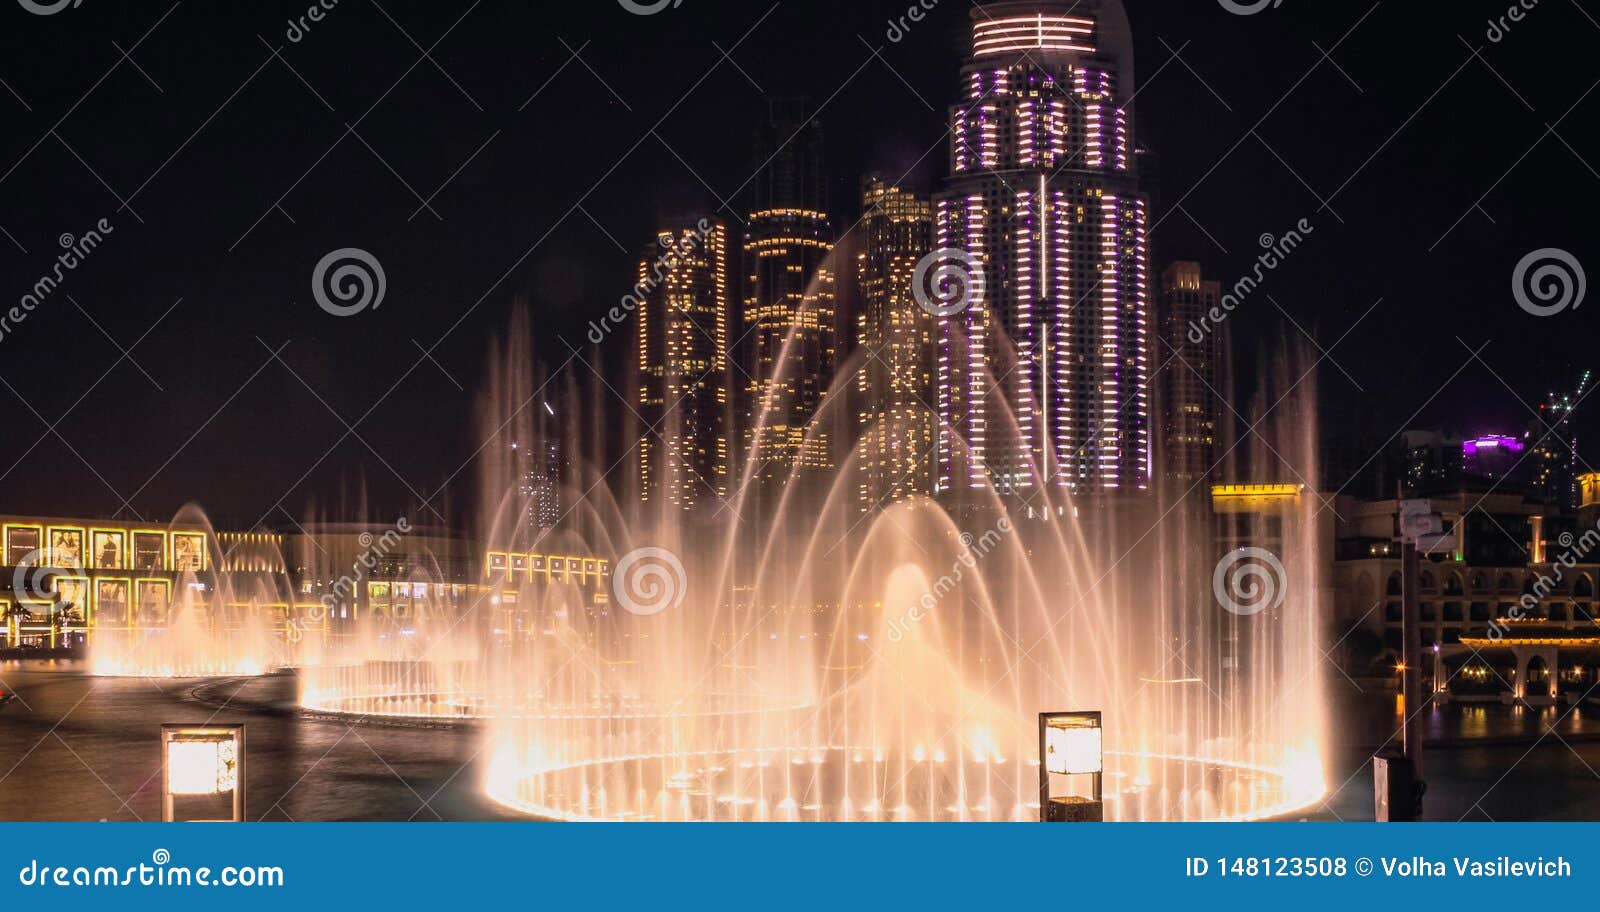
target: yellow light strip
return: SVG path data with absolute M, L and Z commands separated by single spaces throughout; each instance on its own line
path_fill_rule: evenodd
M 1303 493 L 1305 485 L 1295 484 L 1226 484 L 1224 485 L 1214 485 L 1211 490 L 1213 497 L 1237 497 L 1296 496 Z

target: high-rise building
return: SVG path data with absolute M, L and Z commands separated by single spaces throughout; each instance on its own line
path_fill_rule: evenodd
M 1223 390 L 1221 325 L 1214 325 L 1206 315 L 1220 304 L 1221 290 L 1219 282 L 1204 280 L 1200 264 L 1180 260 L 1163 271 L 1158 313 L 1156 364 L 1160 421 L 1156 459 L 1164 476 L 1182 488 L 1207 479 L 1217 461 Z
M 825 470 L 833 466 L 829 428 L 810 426 L 828 393 L 837 360 L 836 276 L 828 261 L 835 243 L 824 192 L 821 127 L 799 100 L 774 101 L 758 135 L 757 154 L 762 163 L 755 181 L 755 203 L 745 231 L 743 320 L 749 355 L 740 412 L 742 456 L 757 468 L 755 479 L 763 502 L 772 502 L 795 470 Z
M 527 528 L 541 534 L 555 528 L 561 518 L 560 490 L 563 471 L 561 441 L 553 428 L 541 421 L 541 431 L 534 441 L 528 444 L 512 443 L 519 492 L 526 504 Z M 557 417 L 555 408 L 546 401 L 541 407 L 542 417 L 548 417 L 553 424 Z
M 1513 436 L 1490 434 L 1466 440 L 1462 443 L 1462 475 L 1466 478 L 1482 481 L 1500 481 L 1515 478 L 1523 462 L 1523 455 L 1527 448 L 1526 442 Z
M 685 512 L 726 499 L 729 486 L 730 449 L 728 432 L 730 303 L 728 286 L 728 230 L 719 222 L 705 218 L 696 225 L 661 232 L 639 263 L 634 361 L 638 375 L 637 408 L 645 424 L 638 455 L 640 496 L 645 504 Z
M 1405 494 L 1412 497 L 1420 497 L 1459 490 L 1462 482 L 1465 441 L 1436 430 L 1411 430 L 1402 433 L 1394 457 L 1396 463 L 1395 472 Z
M 1529 434 L 1533 447 L 1530 461 L 1533 492 L 1548 504 L 1572 510 L 1579 506 L 1579 476 L 1586 471 L 1578 450 L 1579 443 L 1576 430 L 1576 410 L 1587 394 L 1587 389 L 1592 379 L 1591 372 L 1585 371 L 1581 376 L 1574 391 L 1566 394 L 1551 393 L 1548 401 L 1540 406 L 1538 420 L 1531 424 Z
M 911 496 L 932 494 L 936 416 L 934 380 L 933 316 L 915 300 L 914 280 L 918 264 L 931 251 L 931 202 L 873 175 L 863 181 L 862 251 L 858 254 L 857 276 L 862 301 L 857 319 L 857 343 L 866 360 L 854 378 L 858 403 L 859 499 L 863 513 Z
M 942 424 L 937 482 L 941 493 L 992 485 L 1027 502 L 1041 486 L 1092 494 L 1147 491 L 1151 475 L 1150 302 L 1147 237 L 1150 225 L 1148 204 L 1140 192 L 1132 141 L 1134 76 L 1131 34 L 1121 0 L 1034 0 L 984 3 L 973 9 L 973 50 L 961 73 L 960 102 L 951 109 L 951 178 L 934 200 L 934 246 L 982 270 L 983 294 L 963 312 L 940 320 L 938 383 Z

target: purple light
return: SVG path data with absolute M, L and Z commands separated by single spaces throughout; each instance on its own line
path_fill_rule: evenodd
M 1513 454 L 1520 453 L 1525 450 L 1525 445 L 1521 441 L 1514 437 L 1499 435 L 1491 435 L 1472 440 L 1468 440 L 1463 443 L 1463 456 L 1474 456 L 1482 449 L 1493 450 L 1502 449 Z

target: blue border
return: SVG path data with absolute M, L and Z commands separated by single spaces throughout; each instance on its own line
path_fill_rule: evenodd
M 1028 904 L 1049 910 L 1092 901 L 1102 908 L 1149 908 L 1152 904 L 1290 900 L 1299 908 L 1360 908 L 1400 901 L 1540 902 L 1549 897 L 1591 898 L 1600 866 L 1594 826 L 1578 824 L 1344 824 L 952 825 L 588 825 L 484 824 L 0 824 L 0 902 L 11 908 L 274 908 L 323 908 L 335 901 L 409 909 L 491 901 L 515 903 L 514 908 L 712 908 L 829 910 L 867 906 L 987 909 Z M 30 866 L 148 867 L 157 848 L 169 853 L 165 869 L 264 865 L 283 869 L 282 887 L 68 886 L 28 883 Z M 1563 861 L 1569 874 L 1550 876 L 1458 876 L 1455 858 Z M 1327 868 L 1343 862 L 1341 876 L 1268 876 L 1258 860 L 1253 877 L 1244 861 L 1234 873 L 1218 871 L 1219 859 L 1295 858 Z M 1420 857 L 1444 863 L 1444 876 L 1402 876 L 1386 874 L 1385 861 Z M 1209 860 L 1207 876 L 1187 876 L 1186 860 L 1199 855 Z

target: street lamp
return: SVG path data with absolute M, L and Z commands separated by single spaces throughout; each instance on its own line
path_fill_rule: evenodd
M 243 822 L 245 818 L 245 725 L 197 725 L 169 724 L 162 726 L 163 768 L 163 819 L 167 822 L 178 821 L 176 804 L 181 797 L 185 804 L 205 810 L 220 810 L 224 805 L 219 796 L 231 795 L 231 816 L 227 818 L 201 816 L 182 818 L 187 821 L 219 821 Z
M 1104 818 L 1102 785 L 1103 769 L 1102 712 L 1040 713 L 1039 718 L 1040 781 L 1040 822 L 1101 822 Z M 1074 777 L 1088 776 L 1088 794 L 1073 793 Z M 1053 785 L 1060 785 L 1062 794 L 1054 794 Z

